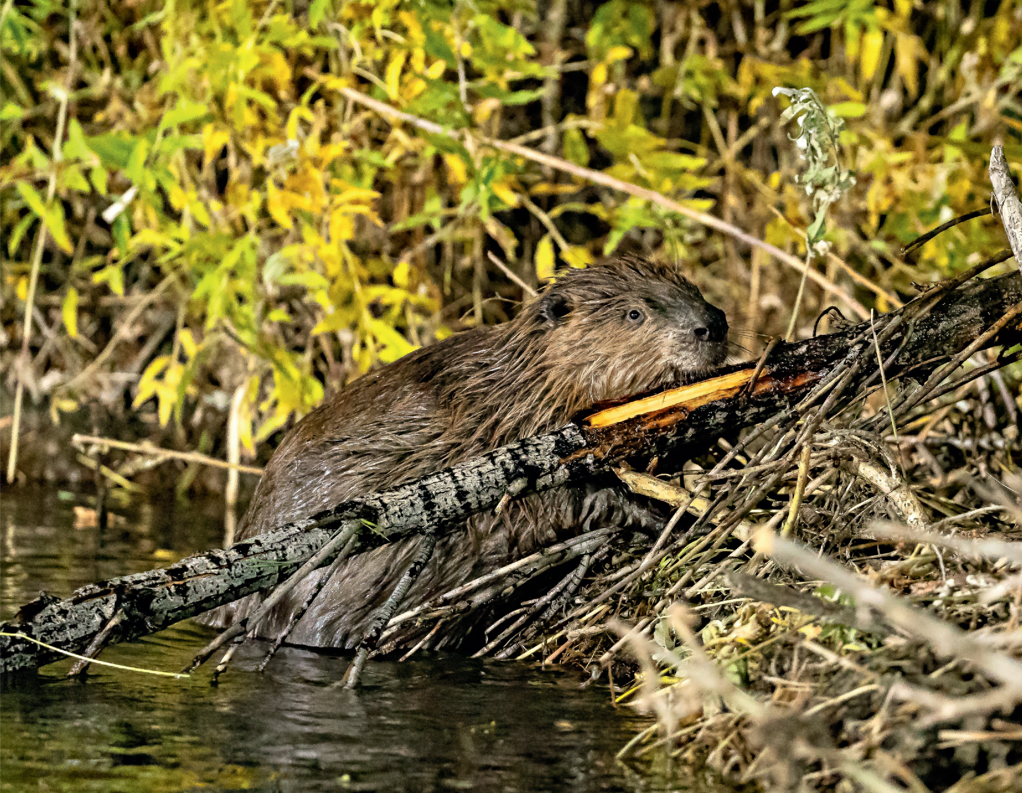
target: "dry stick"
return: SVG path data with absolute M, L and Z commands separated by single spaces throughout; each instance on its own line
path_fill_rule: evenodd
M 1006 357 L 999 357 L 989 363 L 971 370 L 958 379 L 948 383 L 934 391 L 930 398 L 931 401 L 938 399 L 942 396 L 988 374 L 996 374 L 997 370 L 1022 360 L 1022 350 Z
M 888 472 L 873 462 L 857 461 L 853 467 L 854 473 L 881 492 L 901 517 L 913 528 L 920 529 L 927 524 L 925 513 L 907 480 L 899 477 L 892 471 Z
M 547 557 L 574 550 L 579 546 L 586 545 L 594 541 L 601 541 L 609 538 L 613 531 L 609 529 L 600 529 L 566 541 L 546 547 L 536 552 L 474 579 L 450 590 L 413 609 L 394 616 L 390 622 L 390 628 L 407 621 L 419 617 L 425 613 L 440 608 L 443 604 L 459 600 L 464 596 L 492 583 L 507 578 L 513 573 Z
M 972 540 L 941 534 L 935 531 L 927 531 L 914 527 L 908 527 L 886 521 L 881 521 L 873 524 L 871 530 L 877 536 L 909 541 L 914 543 L 941 546 L 951 549 L 961 554 L 975 558 L 996 561 L 1003 558 L 1015 565 L 1022 565 L 1022 542 L 1014 542 L 986 539 Z M 1005 509 L 998 505 L 971 511 L 975 513 Z
M 177 279 L 177 273 L 170 273 L 150 292 L 144 296 L 130 312 L 118 328 L 114 336 L 97 357 L 81 372 L 69 381 L 60 386 L 61 392 L 70 390 L 81 381 L 92 375 L 112 354 L 117 345 L 131 333 L 134 322 L 165 289 Z
M 744 505 L 723 520 L 716 530 L 717 536 L 709 535 L 696 547 L 701 552 L 710 539 L 716 539 L 709 551 L 713 551 L 733 532 L 734 528 L 763 497 L 782 479 L 786 472 L 786 466 L 780 466 L 778 471 L 752 493 L 744 499 Z M 795 443 L 791 453 L 796 454 L 813 436 L 836 400 L 869 359 L 868 355 L 860 354 L 855 362 L 845 373 L 843 378 L 837 383 L 812 420 L 804 429 Z M 694 565 L 669 589 L 665 596 L 654 607 L 654 613 L 660 613 L 670 600 L 694 575 L 697 565 Z M 621 646 L 620 642 L 601 656 L 600 665 L 606 665 Z M 735 487 L 735 493 L 725 501 L 725 505 L 737 499 L 737 493 L 743 492 L 743 487 Z M 884 330 L 894 332 L 890 326 Z
M 563 56 L 558 50 L 564 31 L 567 15 L 567 0 L 553 0 L 549 4 L 543 29 L 541 48 L 544 64 L 548 69 L 545 77 L 541 101 L 541 116 L 543 125 L 548 131 L 542 146 L 546 154 L 555 155 L 557 148 L 556 119 L 560 114 L 561 76 L 555 68 Z
M 517 285 L 530 297 L 536 297 L 538 293 L 517 275 L 491 251 L 487 251 L 487 255 L 491 262 L 495 264 L 500 269 L 502 273 Z
M 969 220 L 988 215 L 992 213 L 991 208 L 986 208 L 966 213 L 947 222 L 925 233 L 902 248 L 902 257 L 906 256 L 914 251 L 914 250 L 945 231 Z
M 752 537 L 730 553 L 726 558 L 716 565 L 702 578 L 686 590 L 685 597 L 690 599 L 700 592 L 704 590 L 725 571 L 730 561 L 743 555 L 752 541 Z M 802 498 L 812 494 L 832 477 L 837 469 L 831 469 L 807 484 Z M 784 512 L 778 510 L 763 527 L 769 529 L 774 529 L 784 516 Z M 755 558 L 749 561 L 750 566 L 756 562 Z M 707 554 L 714 549 L 707 549 Z
M 568 250 L 570 246 L 554 223 L 550 216 L 539 207 L 525 194 L 520 194 L 519 198 L 524 206 L 534 215 L 547 230 L 553 240 L 562 252 Z
M 47 217 L 41 217 L 39 230 L 32 262 L 26 299 L 22 344 L 16 369 L 17 373 L 11 440 L 6 478 L 8 484 L 13 483 L 16 474 L 21 413 L 26 375 L 30 364 L 29 346 L 35 297 L 42 257 L 48 233 Z M 69 12 L 69 65 L 65 87 L 61 95 L 53 147 L 53 154 L 47 191 L 46 208 L 50 210 L 55 194 L 58 167 L 62 160 L 62 143 L 66 122 L 69 97 L 76 67 L 77 54 L 76 19 L 76 0 L 71 0 Z M 4 9 L 5 16 L 10 7 L 9 2 Z
M 313 582 L 308 593 L 302 603 L 291 613 L 287 623 L 277 636 L 257 670 L 262 673 L 296 626 L 304 616 L 322 589 L 346 560 L 356 539 L 352 537 L 327 569 Z
M 517 575 L 500 577 L 495 579 L 492 573 L 482 577 L 494 579 L 488 587 L 477 591 L 470 597 L 447 606 L 435 607 L 431 610 L 424 610 L 426 606 L 420 606 L 413 610 L 420 620 L 452 617 L 465 614 L 498 598 L 506 598 L 519 588 L 547 570 L 582 555 L 593 552 L 600 543 L 590 535 L 585 535 L 585 541 L 550 557 L 540 553 L 532 556 L 542 558 L 532 566 L 521 570 Z M 399 623 L 408 621 L 410 611 L 391 620 L 390 626 L 383 635 L 383 639 L 391 639 L 396 632 Z
M 436 545 L 437 536 L 435 530 L 425 533 L 415 558 L 399 580 L 395 588 L 383 606 L 377 610 L 369 627 L 358 646 L 355 659 L 351 663 L 346 673 L 345 689 L 355 689 L 358 685 L 361 673 L 370 652 L 376 649 L 382 632 L 388 624 L 393 613 L 432 556 Z
M 237 524 L 237 501 L 239 486 L 239 472 L 237 467 L 240 463 L 241 441 L 240 420 L 240 413 L 248 386 L 244 382 L 236 388 L 232 397 L 228 425 L 228 436 L 227 441 L 229 464 L 234 467 L 229 469 L 227 482 L 224 492 L 225 509 L 224 520 L 224 538 L 223 543 L 225 548 L 234 544 Z
M 853 598 L 859 608 L 871 607 L 879 611 L 890 624 L 912 636 L 927 643 L 940 656 L 969 661 L 990 678 L 999 682 L 1013 695 L 1022 694 L 1022 664 L 972 637 L 969 633 L 936 618 L 926 611 L 912 607 L 888 592 L 875 588 L 860 576 L 847 570 L 839 564 L 799 544 L 772 534 L 764 533 L 757 535 L 758 550 L 780 562 L 796 567 L 812 577 L 828 581 Z
M 110 448 L 157 456 L 169 459 L 176 459 L 224 469 L 232 469 L 246 474 L 262 475 L 264 469 L 256 467 L 242 465 L 224 461 L 196 452 L 182 452 L 161 448 L 148 443 L 139 444 L 114 440 L 106 437 L 78 434 L 72 436 L 71 443 L 78 448 L 90 443 Z
M 897 416 L 902 417 L 910 410 L 926 399 L 942 380 L 950 374 L 977 351 L 982 348 L 1016 318 L 1022 314 L 1022 302 L 1008 312 L 985 332 L 978 337 L 964 350 L 953 358 L 931 375 L 919 390 L 899 406 Z
M 480 136 L 472 137 L 467 131 L 462 135 L 471 141 L 544 165 L 580 178 L 645 200 L 729 235 L 751 246 L 759 248 L 801 273 L 804 261 L 735 227 L 709 214 L 692 209 L 655 191 L 617 179 L 599 171 L 579 166 L 564 159 L 511 143 Z M 431 134 L 439 134 L 458 139 L 458 132 L 397 109 L 349 88 L 341 88 L 340 92 L 350 100 L 384 115 L 399 119 Z M 814 270 L 809 270 L 809 277 L 821 288 L 845 301 L 864 319 L 870 315 L 864 306 Z
M 623 576 L 613 585 L 589 600 L 569 614 L 562 623 L 589 610 L 595 605 L 607 599 L 628 586 L 644 573 L 674 551 L 680 542 L 687 542 L 701 521 L 712 520 L 710 515 L 717 511 L 717 505 L 722 497 L 713 502 L 697 499 L 698 489 L 691 496 L 687 491 L 669 486 L 647 475 L 618 470 L 617 474 L 632 491 L 679 506 L 655 544 L 640 562 L 617 572 Z M 670 531 L 686 510 L 699 516 L 697 522 L 686 532 L 685 536 L 667 548 L 658 547 L 668 538 Z M 711 531 L 685 556 L 678 560 L 675 567 L 692 556 L 716 535 Z M 654 479 L 658 486 L 655 490 L 644 482 L 649 479 Z M 678 494 L 671 495 L 672 490 Z
M 101 631 L 97 634 L 79 659 L 67 673 L 66 677 L 71 678 L 78 677 L 86 671 L 93 660 L 104 648 L 113 630 L 123 621 L 125 614 L 124 609 L 118 609 Z
M 224 631 L 197 654 L 187 668 L 189 672 L 201 665 L 210 655 L 227 642 L 248 631 L 251 624 L 253 630 L 272 608 L 288 593 L 309 574 L 335 553 L 341 552 L 362 526 L 361 520 L 351 518 L 341 521 L 335 535 L 314 554 L 286 581 L 275 587 L 273 591 L 254 612 L 245 618 L 239 620 Z M 313 523 L 305 529 L 315 528 L 318 524 Z
M 989 175 L 1003 225 L 1018 266 L 1022 272 L 1022 204 L 1015 190 L 1004 154 L 1003 146 L 997 145 L 992 148 L 989 167 Z
M 781 532 L 783 536 L 790 536 L 793 531 L 798 518 L 798 514 L 807 482 L 812 448 L 811 441 L 804 444 L 801 456 L 795 490 L 790 501 L 788 517 Z
M 486 656 L 518 630 L 532 617 L 549 605 L 563 592 L 572 592 L 578 585 L 590 566 L 593 557 L 593 553 L 585 553 L 578 565 L 545 594 L 534 603 L 513 623 L 478 651 L 470 657 L 474 658 Z M 508 648 L 498 657 L 506 657 L 517 651 L 517 645 Z
M 900 316 L 909 316 L 909 328 L 902 346 L 907 342 L 916 322 L 925 314 L 930 312 L 946 295 L 954 291 L 964 283 L 996 265 L 1012 257 L 1011 251 L 1006 249 L 949 280 L 942 282 L 907 305 Z M 902 407 L 917 394 L 922 392 L 921 388 L 911 393 L 901 393 L 889 404 L 889 412 L 893 411 L 896 416 L 903 416 Z M 852 425 L 858 427 L 866 426 L 878 431 L 883 418 L 878 416 L 873 418 L 857 421 Z M 863 387 L 869 387 L 876 375 L 864 381 Z M 893 364 L 894 358 L 890 357 L 884 367 L 885 371 Z M 880 337 L 880 343 L 887 341 L 888 335 L 886 331 Z M 925 398 L 932 399 L 936 396 L 935 392 Z M 940 393 L 945 393 L 947 389 L 943 389 Z

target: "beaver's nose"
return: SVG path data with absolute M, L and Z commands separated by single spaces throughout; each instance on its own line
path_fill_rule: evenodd
M 696 337 L 699 341 L 713 342 L 721 342 L 726 340 L 728 329 L 728 324 L 724 312 L 712 306 L 708 306 L 707 314 L 704 326 L 698 327 L 693 331 Z

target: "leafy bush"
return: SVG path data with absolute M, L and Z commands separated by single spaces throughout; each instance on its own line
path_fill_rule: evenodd
M 888 307 L 911 282 L 949 275 L 1004 245 L 996 221 L 965 224 L 925 245 L 917 265 L 901 260 L 898 248 L 928 227 L 987 202 L 986 158 L 993 138 L 1004 137 L 1009 162 L 1021 162 L 1022 4 L 1004 0 L 993 18 L 938 2 L 878 4 L 820 0 L 784 12 L 743 1 L 698 6 L 619 0 L 605 2 L 384 2 L 239 0 L 212 5 L 185 0 L 78 6 L 31 0 L 3 5 L 0 134 L 4 278 L 4 371 L 12 384 L 38 249 L 37 313 L 21 371 L 29 391 L 59 413 L 99 399 L 115 415 L 132 408 L 182 430 L 175 442 L 193 446 L 202 427 L 219 437 L 232 409 L 248 452 L 341 384 L 461 325 L 504 320 L 523 293 L 487 260 L 493 252 L 532 285 L 559 265 L 583 265 L 597 256 L 636 250 L 687 260 L 708 294 L 763 332 L 782 329 L 800 275 L 650 202 L 614 192 L 486 145 L 485 138 L 512 139 L 712 213 L 800 257 L 815 208 L 793 177 L 798 167 L 779 117 L 787 103 L 770 95 L 775 86 L 811 87 L 846 124 L 839 141 L 858 184 L 831 210 L 831 255 L 814 266 L 829 292 L 810 284 L 801 320 L 807 322 L 838 293 L 845 308 Z M 350 88 L 445 128 L 442 134 L 385 118 L 345 97 Z

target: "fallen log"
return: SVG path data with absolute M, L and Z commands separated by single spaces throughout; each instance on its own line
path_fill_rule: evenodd
M 370 494 L 234 546 L 190 557 L 167 568 L 84 586 L 62 601 L 44 594 L 0 626 L 0 674 L 35 668 L 61 657 L 38 642 L 69 652 L 93 651 L 106 644 L 134 639 L 254 592 L 278 586 L 342 532 L 356 532 L 352 553 L 362 552 L 383 543 L 432 529 L 442 535 L 475 513 L 495 506 L 505 499 L 585 480 L 629 458 L 696 451 L 722 434 L 782 416 L 797 416 L 825 395 L 831 407 L 875 381 L 881 359 L 887 380 L 912 372 L 925 374 L 926 382 L 901 404 L 907 409 L 919 404 L 954 367 L 932 370 L 949 359 L 954 366 L 976 349 L 1017 342 L 1022 325 L 1022 276 L 1016 273 L 960 287 L 960 282 L 948 282 L 921 295 L 899 311 L 841 332 L 772 348 L 765 363 L 733 365 L 700 382 L 597 407 L 552 434 L 520 441 L 473 460 L 386 492 Z M 330 564 L 336 551 L 316 560 L 320 566 Z

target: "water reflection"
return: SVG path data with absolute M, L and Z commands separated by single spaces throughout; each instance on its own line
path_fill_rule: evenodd
M 342 790 L 671 790 L 692 789 L 661 772 L 636 775 L 614 760 L 615 753 L 645 723 L 609 704 L 606 689 L 580 690 L 577 674 L 445 655 L 368 664 L 358 693 L 334 687 L 349 662 L 345 657 L 285 647 L 261 676 L 256 671 L 266 645 L 243 647 L 218 687 L 210 687 L 208 670 L 183 681 L 95 667 L 86 681 L 64 681 L 69 662 L 51 665 L 36 676 L 6 682 L 0 695 L 0 750 L 2 756 L 1 790 L 132 790 L 247 789 L 291 791 Z M 187 511 L 143 508 L 122 527 L 100 535 L 97 529 L 73 530 L 73 507 L 52 495 L 3 494 L 0 607 L 4 617 L 43 589 L 62 595 L 89 581 L 158 566 L 200 547 L 216 544 L 220 521 L 215 509 Z M 146 639 L 106 650 L 103 660 L 170 671 L 180 669 L 212 634 L 188 622 Z

